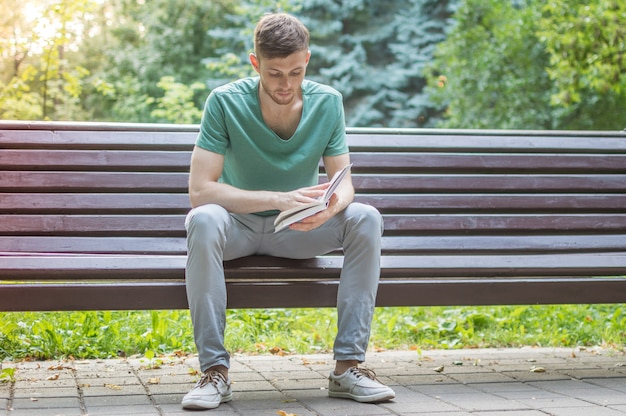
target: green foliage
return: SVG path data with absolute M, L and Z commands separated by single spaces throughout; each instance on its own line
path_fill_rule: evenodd
M 554 104 L 567 106 L 581 101 L 588 91 L 594 91 L 601 94 L 610 93 L 623 96 L 626 92 L 626 73 L 623 68 L 626 57 L 626 5 L 623 1 L 587 0 L 549 0 L 543 7 L 543 15 L 539 22 L 539 35 L 551 57 L 551 67 L 547 69 L 551 79 L 556 85 L 558 92 L 552 96 Z
M 0 118 L 11 119 L 94 120 L 129 122 L 196 122 L 209 90 L 235 79 L 255 74 L 248 61 L 254 24 L 265 11 L 285 11 L 298 15 L 310 29 L 312 58 L 307 72 L 312 79 L 332 85 L 344 95 L 347 125 L 356 126 L 551 129 L 623 129 L 626 95 L 624 2 L 599 0 L 507 0 L 391 0 L 383 2 L 372 0 L 266 0 L 244 1 L 165 0 L 104 2 L 99 0 L 4 0 L 4 9 L 12 11 L 0 17 Z
M 170 311 L 163 313 L 153 311 L 144 313 L 101 311 L 97 312 L 86 312 L 14 313 L 3 313 L 0 325 L 0 357 L 5 358 L 17 358 L 30 357 L 38 359 L 69 357 L 82 358 L 102 358 L 142 353 L 148 350 L 162 352 L 181 349 L 188 350 L 193 349 L 193 342 L 190 338 L 188 311 Z
M 305 1 L 299 13 L 304 21 L 311 29 L 312 45 L 312 58 L 308 71 L 314 79 L 331 84 L 344 95 L 347 124 L 353 126 L 375 126 L 414 127 L 428 125 L 430 119 L 435 113 L 432 105 L 423 93 L 425 81 L 422 71 L 425 64 L 431 60 L 435 44 L 445 39 L 445 28 L 453 7 L 453 1 L 413 0 L 398 0 L 383 2 L 368 0 L 337 2 L 326 0 Z
M 378 308 L 375 313 L 370 344 L 373 349 L 413 349 L 539 346 L 567 347 L 600 345 L 622 349 L 626 348 L 626 309 L 621 305 L 549 305 L 545 306 L 502 306 L 449 308 L 441 307 L 428 307 Z M 189 311 L 176 311 L 8 313 L 0 313 L 0 360 L 25 358 L 46 359 L 70 357 L 79 358 L 102 358 L 140 354 L 145 356 L 151 367 L 159 366 L 159 354 L 175 352 L 184 353 L 195 352 L 192 328 Z M 281 354 L 327 352 L 331 351 L 336 331 L 336 312 L 334 308 L 313 309 L 248 309 L 227 311 L 226 346 L 232 352 Z
M 510 1 L 490 0 L 466 0 L 460 7 L 455 15 L 456 23 L 445 41 L 438 46 L 435 60 L 429 68 L 431 72 L 429 91 L 434 102 L 441 104 L 446 110 L 446 117 L 442 127 L 457 128 L 490 128 L 553 129 L 549 100 L 551 93 L 551 82 L 544 70 L 550 59 L 535 34 L 535 23 L 540 17 L 535 7 L 515 7 Z
M 63 1 L 59 0 L 48 2 L 27 1 L 23 2 L 9 1 L 12 11 L 7 19 L 0 22 L 3 39 L 0 43 L 1 68 L 10 69 L 0 82 L 0 114 L 3 118 L 28 119 L 83 119 L 86 113 L 80 105 L 79 97 L 82 93 L 83 81 L 90 72 L 75 61 L 74 57 L 84 33 L 81 29 L 86 27 L 87 16 L 93 9 L 96 0 L 81 0 Z
M 157 86 L 165 91 L 165 95 L 155 100 L 157 104 L 157 108 L 150 113 L 158 121 L 182 124 L 191 124 L 200 122 L 203 112 L 194 105 L 194 96 L 197 92 L 206 90 L 205 85 L 198 82 L 194 83 L 190 86 L 176 82 L 174 77 L 169 76 L 161 78 Z
M 12 368 L 3 368 L 0 372 L 0 382 L 14 382 L 15 380 L 15 368 L 11 367 Z
M 479 0 L 463 0 L 454 17 L 455 23 L 446 40 L 438 45 L 435 60 L 427 69 L 431 99 L 445 110 L 445 117 L 439 127 L 458 128 L 567 129 L 624 129 L 625 85 L 626 78 L 619 64 L 626 50 L 622 28 L 616 29 L 616 22 L 624 19 L 624 6 L 598 0 L 577 2 L 525 0 L 515 1 Z M 605 24 L 610 28 L 606 32 L 598 27 Z
M 37 93 L 31 91 L 31 85 L 37 74 L 37 70 L 32 66 L 27 66 L 19 75 L 12 77 L 6 85 L 0 81 L 0 118 L 5 119 L 37 119 L 41 113 L 40 103 L 42 97 Z

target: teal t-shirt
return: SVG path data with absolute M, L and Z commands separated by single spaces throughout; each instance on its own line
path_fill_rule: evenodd
M 240 80 L 214 89 L 207 99 L 196 144 L 200 148 L 224 155 L 224 167 L 220 181 L 245 190 L 289 191 L 318 183 L 318 166 L 322 156 L 332 156 L 348 153 L 348 147 L 346 140 L 344 110 L 340 93 L 330 87 L 306 80 L 302 84 L 303 105 L 300 123 L 292 137 L 285 141 L 266 125 L 261 114 L 258 92 L 259 77 L 253 77 Z

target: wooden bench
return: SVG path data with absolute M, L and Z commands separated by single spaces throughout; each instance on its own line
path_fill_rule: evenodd
M 348 138 L 354 163 L 353 175 L 359 201 L 376 206 L 384 214 L 385 228 L 378 306 L 481 305 L 571 303 L 621 303 L 626 301 L 626 132 L 474 131 L 378 129 L 349 129 Z M 184 220 L 189 208 L 187 193 L 188 165 L 198 126 L 0 121 L 0 311 L 154 309 L 187 308 L 184 280 L 186 250 Z M 333 254 L 304 261 L 251 256 L 226 263 L 228 307 L 334 307 L 342 253 Z

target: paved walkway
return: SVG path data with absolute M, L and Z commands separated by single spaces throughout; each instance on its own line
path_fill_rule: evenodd
M 374 405 L 327 397 L 327 375 L 334 364 L 330 355 L 259 356 L 235 356 L 231 370 L 235 399 L 214 410 L 189 412 L 181 409 L 180 400 L 199 377 L 196 357 L 168 357 L 160 360 L 128 359 L 52 362 L 3 363 L 4 368 L 15 368 L 14 381 L 0 383 L 0 416 L 42 416 L 99 415 L 166 416 L 200 414 L 227 416 L 341 416 L 424 415 L 447 416 L 538 416 L 542 415 L 585 416 L 601 416 L 626 415 L 626 355 L 612 350 L 547 349 L 524 348 L 520 349 L 489 349 L 446 351 L 396 351 L 369 353 L 366 365 L 376 371 L 380 379 L 394 388 L 398 397 L 393 401 Z

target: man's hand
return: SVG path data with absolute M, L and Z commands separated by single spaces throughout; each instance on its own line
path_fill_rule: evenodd
M 302 188 L 288 192 L 281 193 L 278 202 L 278 210 L 283 211 L 296 207 L 308 204 L 315 201 L 324 194 L 325 190 L 329 187 L 329 183 L 325 183 L 309 187 Z
M 315 229 L 319 227 L 340 211 L 338 208 L 338 198 L 337 194 L 333 194 L 330 199 L 327 209 L 323 210 L 296 223 L 290 225 L 289 228 L 293 230 L 300 231 L 309 231 Z

